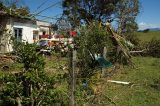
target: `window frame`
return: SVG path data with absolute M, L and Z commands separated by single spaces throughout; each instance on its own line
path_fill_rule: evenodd
M 14 35 L 15 39 L 19 42 L 22 42 L 23 30 L 23 28 L 14 27 L 13 30 L 14 28 Z

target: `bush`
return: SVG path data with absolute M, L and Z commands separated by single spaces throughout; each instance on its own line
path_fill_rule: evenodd
M 27 106 L 50 105 L 57 104 L 61 105 L 67 102 L 67 101 L 65 97 L 67 96 L 63 95 L 63 88 L 62 90 L 56 89 L 55 84 L 59 82 L 62 78 L 57 76 L 53 76 L 51 77 L 47 75 L 44 69 L 45 61 L 44 63 L 44 58 L 36 52 L 36 46 L 32 44 L 25 43 L 15 42 L 14 46 L 14 50 L 15 54 L 19 57 L 17 61 L 23 64 L 23 70 L 17 70 L 17 72 L 8 74 L 4 74 L 0 75 L 0 81 L 2 81 L 3 86 L 1 87 L 0 92 L 1 99 L 0 101 L 0 105 L 2 104 L 5 106 L 21 106 L 19 105 Z
M 150 30 L 151 29 L 147 29 L 143 30 L 144 33 L 148 33 Z
M 147 54 L 147 55 L 155 57 L 158 57 L 159 59 L 160 55 L 160 40 L 152 39 L 151 41 L 146 44 L 146 48 L 148 49 Z

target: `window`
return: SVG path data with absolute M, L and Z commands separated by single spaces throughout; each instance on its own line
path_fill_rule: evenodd
M 33 40 L 38 40 L 39 35 L 38 37 L 38 31 L 34 30 L 33 33 Z
M 46 32 L 44 31 L 41 33 L 44 35 L 46 35 Z
M 14 28 L 14 31 L 15 39 L 20 42 L 22 41 L 22 28 Z

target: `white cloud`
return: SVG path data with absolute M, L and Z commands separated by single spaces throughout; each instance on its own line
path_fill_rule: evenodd
M 139 30 L 143 30 L 149 28 L 160 28 L 160 24 L 150 24 L 143 22 L 141 22 L 137 25 L 139 26 Z

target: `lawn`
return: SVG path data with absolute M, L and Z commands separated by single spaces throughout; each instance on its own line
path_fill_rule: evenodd
M 139 56 L 140 57 L 133 57 L 133 59 L 134 67 L 126 66 L 122 67 L 116 71 L 116 72 L 113 76 L 104 78 L 106 82 L 102 83 L 105 85 L 100 85 L 104 87 L 104 88 L 102 92 L 105 96 L 106 94 L 115 104 L 110 102 L 108 101 L 111 101 L 106 98 L 98 100 L 101 101 L 105 101 L 105 104 L 106 102 L 108 106 L 116 106 L 114 105 L 116 104 L 118 106 L 160 106 L 160 71 L 160 58 L 147 57 L 143 57 Z M 52 58 L 47 58 L 46 61 L 46 71 L 48 71 L 47 69 L 51 69 L 51 70 L 56 68 L 57 70 L 60 68 L 59 72 L 55 70 L 49 72 L 51 76 L 51 73 L 54 74 L 54 72 L 63 74 L 63 70 L 62 69 L 61 71 L 61 66 L 65 66 L 66 63 L 67 65 L 67 58 L 63 58 L 51 57 Z M 107 80 L 111 80 L 124 81 L 131 82 L 131 84 L 129 85 L 124 85 L 107 82 Z M 65 89 L 67 88 L 63 88 L 61 89 Z M 99 99 L 99 98 L 100 97 L 96 98 Z
M 114 80 L 123 81 L 128 81 L 132 83 L 131 85 L 124 85 L 109 83 L 106 84 L 106 89 L 105 93 L 118 105 L 116 106 L 160 106 L 160 71 L 160 60 L 159 58 L 145 57 L 134 57 L 133 60 L 135 64 L 135 68 L 127 67 L 125 67 L 119 71 L 112 77 L 110 79 Z M 112 104 L 110 104 L 110 106 L 114 105 Z

